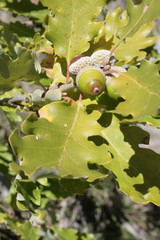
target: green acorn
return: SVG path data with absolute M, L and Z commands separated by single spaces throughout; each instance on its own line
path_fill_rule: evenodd
M 106 82 L 104 73 L 103 72 L 99 67 L 89 66 L 87 67 L 83 67 L 85 68 L 81 69 L 77 75 L 76 80 L 77 85 L 79 88 L 79 89 L 83 94 L 91 96 L 96 96 L 100 94 L 104 91 L 106 86 L 105 82 Z

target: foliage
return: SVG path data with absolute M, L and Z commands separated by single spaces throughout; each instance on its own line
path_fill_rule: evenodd
M 76 195 L 83 195 L 87 189 L 97 189 L 101 181 L 110 182 L 110 175 L 112 175 L 120 191 L 128 195 L 133 201 L 143 204 L 150 202 L 160 206 L 160 186 L 159 182 L 160 154 L 159 148 L 160 132 L 160 69 L 158 52 L 153 50 L 158 36 L 153 36 L 154 20 L 160 16 L 158 0 L 142 0 L 136 4 L 131 0 L 127 1 L 126 11 L 122 12 L 120 7 L 103 17 L 101 12 L 107 2 L 103 0 L 85 1 L 31 0 L 27 0 L 27 6 L 25 0 L 7 0 L 0 3 L 1 20 L 0 33 L 1 38 L 0 47 L 0 94 L 1 126 L 2 132 L 0 136 L 0 175 L 5 183 L 4 188 L 10 196 L 2 198 L 0 208 L 0 223 L 7 233 L 25 240 L 31 239 L 35 240 L 52 239 L 90 240 L 95 238 L 92 234 L 72 227 L 64 228 L 58 225 L 58 216 L 50 210 L 50 201 L 56 201 Z M 105 76 L 106 88 L 102 93 L 89 97 L 79 91 L 77 80 L 78 74 L 89 69 L 91 72 L 94 68 Z M 16 216 L 18 209 L 29 215 L 22 217 L 23 221 L 19 221 Z M 93 85 L 96 92 L 96 80 L 93 75 Z M 71 66 L 75 71 L 71 71 Z

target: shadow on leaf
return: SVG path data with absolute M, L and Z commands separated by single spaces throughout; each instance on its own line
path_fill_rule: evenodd
M 135 177 L 139 175 L 140 174 L 142 174 L 144 182 L 143 184 L 135 184 L 134 186 L 136 190 L 143 194 L 146 194 L 149 190 L 151 188 L 155 186 L 159 189 L 160 189 L 160 155 L 153 151 L 149 149 L 140 148 L 139 145 L 145 137 L 148 137 L 148 133 L 140 128 L 135 126 L 130 126 L 132 127 L 123 127 L 122 129 L 124 136 L 124 140 L 128 142 L 132 147 L 134 149 L 135 153 L 131 158 L 129 162 L 129 168 L 124 171 L 131 177 Z

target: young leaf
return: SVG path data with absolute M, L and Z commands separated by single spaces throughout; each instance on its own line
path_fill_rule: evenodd
M 159 173 L 160 163 L 160 155 L 153 151 L 145 148 L 140 148 L 140 144 L 142 140 L 148 137 L 148 133 L 144 131 L 140 128 L 136 126 L 125 126 L 120 128 L 119 122 L 117 118 L 113 117 L 112 121 L 109 127 L 102 131 L 102 135 L 108 142 L 110 151 L 113 155 L 112 161 L 105 166 L 107 168 L 114 173 L 117 182 L 120 190 L 130 196 L 132 200 L 137 202 L 144 203 L 152 202 L 155 204 L 160 205 L 160 194 L 159 196 L 160 188 L 160 177 Z
M 115 44 L 119 42 L 119 38 L 116 37 L 117 35 L 118 30 L 122 28 L 128 24 L 128 16 L 126 11 L 125 10 L 122 14 L 120 8 L 118 8 L 111 13 L 107 14 L 104 27 L 105 31 L 105 35 L 106 41 L 109 41 L 112 37 L 113 39 L 113 43 Z
M 117 78 L 111 78 L 110 84 L 115 90 L 118 93 L 124 98 L 125 102 L 120 102 L 116 108 L 113 112 L 127 116 L 131 114 L 134 120 L 140 119 L 146 115 L 156 116 L 158 112 L 160 105 L 160 83 L 159 66 L 153 63 L 143 60 L 139 68 L 132 66 L 129 69 L 127 73 L 118 73 L 121 75 Z
M 150 37 L 146 38 L 152 30 L 153 26 L 153 22 L 142 25 L 140 28 L 131 38 L 126 38 L 125 42 L 119 45 L 117 49 L 116 49 L 114 53 L 117 60 L 124 61 L 124 63 L 126 63 L 130 62 L 133 58 L 137 58 L 140 59 L 145 57 L 146 56 L 146 52 L 142 51 L 139 50 L 144 49 L 153 45 L 154 45 L 157 39 L 157 37 Z
M 56 62 L 53 67 L 53 79 L 54 77 L 53 86 L 54 84 L 65 83 L 66 82 L 66 78 L 63 74 L 62 71 L 62 67 L 60 63 L 58 62 Z
M 16 82 L 23 80 L 30 81 L 38 81 L 39 79 L 38 73 L 36 71 L 34 67 L 34 61 L 31 54 L 27 49 L 23 48 L 19 49 L 19 54 L 17 58 L 18 59 L 13 60 L 6 54 L 1 51 L 0 54 L 0 63 L 1 61 L 0 70 L 0 90 L 3 91 L 10 90 L 14 87 Z
M 102 9 L 105 4 L 106 0 L 87 0 L 89 1 L 81 0 L 74 1 L 72 0 L 41 0 L 42 4 L 52 10 L 52 17 L 49 18 L 49 26 L 48 31 L 46 36 L 53 44 L 55 49 L 55 53 L 61 57 L 66 58 L 69 65 L 70 60 L 76 56 L 88 50 L 89 46 L 89 42 L 97 35 L 100 28 L 103 22 L 97 22 L 96 18 Z
M 10 138 L 11 144 L 16 154 L 20 157 L 22 161 L 20 165 L 12 164 L 13 169 L 18 172 L 22 170 L 29 178 L 35 181 L 38 178 L 49 175 L 56 177 L 64 177 L 71 176 L 75 178 L 83 177 L 88 178 L 88 181 L 93 181 L 98 178 L 106 176 L 106 172 L 100 172 L 98 166 L 100 165 L 104 165 L 111 160 L 110 154 L 108 153 L 104 139 L 101 136 L 97 137 L 102 129 L 102 128 L 97 121 L 100 116 L 99 111 L 94 111 L 90 114 L 87 113 L 82 103 L 78 102 L 69 106 L 67 104 L 60 102 L 55 102 L 42 107 L 39 112 L 41 118 L 37 119 L 34 115 L 30 115 L 24 122 L 22 126 L 22 131 L 28 136 L 20 137 L 19 138 L 17 130 L 13 132 Z M 88 138 L 94 136 L 92 140 Z
M 112 42 L 112 50 L 114 50 L 115 57 L 120 61 L 125 64 L 129 62 L 133 59 L 137 58 L 139 59 L 145 57 L 146 53 L 143 51 L 139 51 L 155 44 L 157 37 L 150 37 L 146 38 L 150 33 L 151 32 L 153 27 L 153 23 L 149 21 L 143 25 L 139 25 L 139 26 L 132 36 L 128 35 L 127 35 L 123 38 L 119 37 L 119 32 L 120 32 L 122 28 L 123 30 L 127 24 L 128 27 L 129 18 L 126 11 L 125 10 L 122 14 L 120 8 L 117 8 L 116 10 L 111 13 L 107 15 L 103 29 L 105 32 L 105 37 L 107 42 L 113 41 Z
M 124 40 L 127 37 L 131 37 L 137 32 L 140 27 L 146 23 L 152 22 L 155 19 L 159 17 L 160 17 L 159 2 L 160 1 L 154 0 L 142 0 L 142 2 L 140 4 L 136 5 L 135 6 L 132 0 L 128 0 L 127 3 L 127 13 L 129 17 L 129 21 L 127 25 L 121 29 L 119 30 L 118 35 L 120 39 L 120 40 Z

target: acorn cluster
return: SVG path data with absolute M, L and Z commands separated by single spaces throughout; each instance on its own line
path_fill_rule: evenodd
M 118 77 L 118 71 L 123 72 L 127 71 L 125 69 L 121 67 L 115 66 L 116 62 L 116 60 L 114 56 L 111 52 L 112 51 L 104 50 L 99 50 L 95 52 L 89 57 L 89 56 L 82 57 L 70 65 L 69 70 L 70 74 L 76 75 L 76 83 L 81 92 L 86 95 L 92 96 L 96 96 L 102 93 L 106 88 L 106 86 L 111 78 L 112 77 Z

